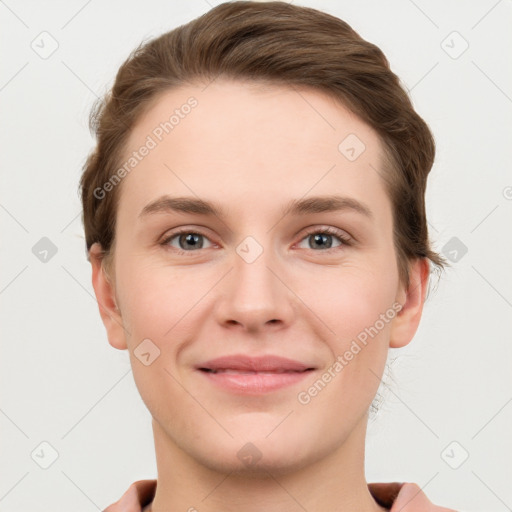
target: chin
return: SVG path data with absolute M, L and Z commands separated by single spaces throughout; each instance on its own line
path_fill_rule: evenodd
M 249 432 L 245 431 L 232 432 L 233 438 L 225 436 L 207 440 L 202 446 L 198 445 L 191 447 L 189 454 L 204 466 L 213 471 L 224 473 L 233 473 L 240 476 L 258 478 L 288 474 L 301 469 L 321 458 L 330 448 L 325 446 L 323 451 L 319 446 L 314 447 L 310 444 L 311 438 L 305 431 L 302 436 L 295 428 L 292 436 L 288 429 L 276 430 L 267 437 L 271 429 L 266 428 L 255 435 L 253 426 Z M 209 445 L 207 450 L 205 443 Z
M 245 450 L 244 456 L 239 457 L 237 453 L 233 456 L 227 455 L 233 453 L 230 448 L 227 453 L 224 451 L 220 451 L 217 456 L 209 457 L 204 452 L 197 454 L 202 465 L 213 471 L 226 474 L 232 474 L 247 478 L 268 478 L 272 476 L 285 475 L 298 470 L 308 465 L 310 459 L 299 452 L 301 450 L 288 451 L 285 453 L 273 453 L 266 449 L 260 450 L 255 444 L 248 442 L 239 450 Z M 252 457 L 248 454 L 255 454 Z

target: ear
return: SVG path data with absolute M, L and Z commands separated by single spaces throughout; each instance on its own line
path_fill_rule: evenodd
M 408 344 L 412 339 L 418 328 L 421 317 L 429 279 L 430 266 L 428 258 L 419 258 L 410 263 L 410 284 L 407 290 L 401 285 L 396 299 L 403 307 L 392 321 L 390 339 L 390 348 L 399 348 Z
M 109 342 L 113 347 L 122 350 L 127 348 L 126 335 L 120 310 L 118 309 L 115 297 L 115 287 L 112 283 L 113 280 L 109 279 L 103 264 L 103 259 L 104 253 L 99 243 L 94 243 L 89 250 L 89 257 L 92 267 L 92 283 L 98 305 L 101 318 L 106 329 Z

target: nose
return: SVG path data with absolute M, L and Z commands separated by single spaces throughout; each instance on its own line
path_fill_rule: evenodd
M 217 297 L 216 312 L 218 321 L 223 325 L 254 332 L 265 329 L 280 329 L 292 322 L 294 311 L 294 293 L 290 290 L 294 287 L 288 283 L 286 268 L 277 256 L 269 249 L 270 243 L 264 246 L 249 237 L 246 243 L 241 243 L 233 253 L 232 264 L 232 269 L 223 281 L 223 285 Z

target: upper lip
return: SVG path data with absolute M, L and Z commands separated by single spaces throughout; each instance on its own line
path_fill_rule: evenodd
M 197 365 L 197 369 L 215 371 L 226 370 L 251 371 L 257 372 L 259 371 L 272 372 L 298 371 L 299 372 L 315 368 L 311 366 L 298 361 L 274 355 L 265 355 L 256 357 L 252 357 L 242 354 L 236 354 L 217 358 Z

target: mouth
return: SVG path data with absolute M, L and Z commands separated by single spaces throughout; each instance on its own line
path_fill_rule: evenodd
M 244 355 L 227 356 L 208 361 L 197 366 L 196 369 L 212 383 L 225 391 L 237 394 L 259 395 L 272 392 L 297 383 L 301 381 L 308 375 L 315 371 L 315 367 L 293 360 L 276 356 L 248 357 Z
M 310 371 L 314 368 L 309 368 L 302 370 L 253 370 L 255 371 L 247 370 L 242 370 L 229 368 L 221 369 L 199 368 L 199 370 L 209 373 L 218 374 L 218 373 L 239 374 L 245 375 L 258 374 L 271 374 L 294 373 L 300 373 Z

